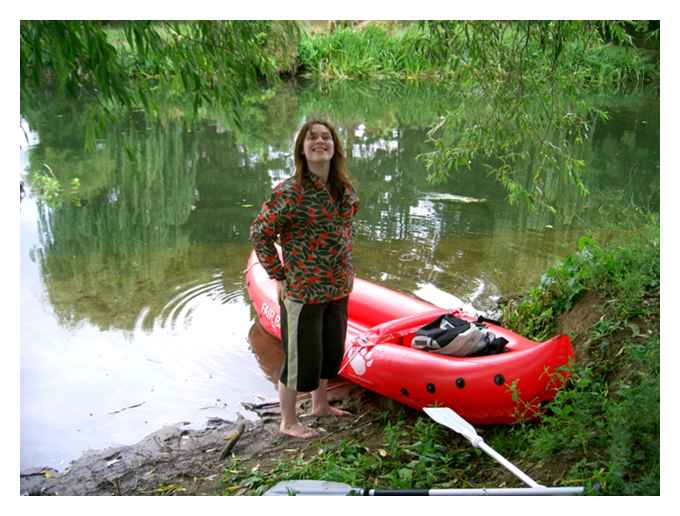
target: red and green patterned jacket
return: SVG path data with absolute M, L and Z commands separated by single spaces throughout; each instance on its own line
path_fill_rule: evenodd
M 271 278 L 281 280 L 285 279 L 287 283 L 287 297 L 292 300 L 307 303 L 321 303 L 345 297 L 351 292 L 354 278 L 352 259 L 352 218 L 358 210 L 358 198 L 353 189 L 346 189 L 343 196 L 335 203 L 322 181 L 311 173 L 304 178 L 301 186 L 296 185 L 294 178 L 289 178 L 275 187 L 269 200 L 265 202 L 250 228 L 250 238 L 260 262 Z M 277 235 L 280 239 L 284 264 L 282 265 L 275 246 Z

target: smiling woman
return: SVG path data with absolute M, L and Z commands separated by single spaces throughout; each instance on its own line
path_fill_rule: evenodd
M 279 384 L 282 418 L 280 429 L 282 433 L 297 437 L 313 437 L 315 432 L 299 422 L 295 410 L 296 392 L 312 392 L 312 414 L 342 416 L 348 414 L 329 405 L 326 395 L 327 381 L 337 375 L 343 354 L 347 325 L 347 301 L 353 285 L 354 275 L 352 263 L 352 218 L 358 209 L 358 201 L 346 171 L 346 159 L 334 127 L 327 121 L 312 119 L 305 123 L 298 133 L 294 148 L 296 170 L 294 176 L 278 185 L 253 222 L 250 234 L 259 260 L 271 278 L 276 280 L 277 295 L 280 305 L 282 338 L 285 355 Z M 280 236 L 284 264 L 282 264 L 275 245 L 276 237 Z

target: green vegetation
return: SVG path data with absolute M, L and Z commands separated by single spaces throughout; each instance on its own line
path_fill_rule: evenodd
M 343 27 L 323 35 L 304 35 L 300 43 L 299 58 L 300 74 L 320 79 L 383 79 L 387 78 L 420 79 L 440 77 L 446 72 L 446 56 L 435 56 L 428 24 L 422 27 L 416 24 L 409 24 L 393 33 L 389 29 L 372 24 L 361 30 L 350 27 Z
M 451 34 L 449 41 L 460 42 L 458 53 L 466 65 L 454 67 L 455 79 L 450 85 L 457 98 L 430 133 L 434 151 L 423 156 L 433 182 L 442 182 L 450 176 L 475 168 L 481 161 L 487 174 L 495 178 L 506 190 L 509 201 L 554 211 L 555 186 L 565 177 L 587 195 L 584 179 L 591 164 L 583 158 L 583 144 L 587 143 L 597 122 L 607 118 L 607 113 L 599 109 L 590 96 L 598 91 L 644 87 L 643 78 L 658 77 L 658 54 L 655 65 L 634 48 L 615 46 L 606 42 L 598 24 L 583 22 L 481 22 L 460 26 L 451 22 L 447 26 Z M 619 44 L 630 44 L 629 40 L 620 35 Z
M 87 91 L 94 94 L 106 112 L 119 111 L 119 106 L 127 109 L 142 108 L 152 113 L 162 110 L 168 95 L 182 98 L 189 97 L 195 114 L 201 106 L 226 109 L 236 116 L 243 92 L 258 85 L 261 80 L 270 82 L 276 80 L 279 71 L 289 66 L 290 57 L 282 49 L 295 48 L 300 26 L 293 22 L 245 21 L 220 21 L 171 22 L 129 21 L 113 23 L 82 21 L 22 21 L 20 29 L 22 111 L 30 104 L 35 90 L 40 90 L 45 80 L 53 80 L 59 90 L 74 98 Z
M 442 183 L 454 174 L 474 168 L 482 161 L 486 172 L 503 185 L 512 204 L 518 202 L 554 211 L 557 176 L 566 177 L 586 195 L 583 179 L 589 165 L 580 152 L 598 119 L 607 118 L 587 96 L 598 91 L 623 91 L 651 84 L 658 88 L 659 70 L 658 54 L 635 47 L 633 33 L 648 43 L 658 43 L 659 30 L 644 22 L 538 21 L 511 22 L 497 21 L 456 22 L 438 21 L 386 27 L 370 25 L 361 31 L 346 27 L 322 36 L 304 37 L 300 45 L 300 66 L 307 74 L 324 79 L 380 77 L 414 79 L 435 78 L 449 89 L 453 100 L 429 132 L 435 150 L 422 156 L 433 183 Z
M 602 246 L 588 239 L 581 240 L 579 252 L 549 270 L 544 276 L 540 285 L 518 302 L 511 302 L 505 309 L 505 321 L 516 330 L 539 340 L 556 330 L 556 321 L 582 300 L 586 294 L 595 295 L 584 306 L 591 311 L 583 316 L 590 318 L 592 324 L 577 335 L 576 346 L 578 365 L 574 368 L 570 387 L 559 393 L 539 426 L 528 429 L 527 442 L 531 455 L 539 460 L 551 456 L 574 460 L 570 475 L 600 483 L 606 494 L 627 494 L 650 495 L 659 493 L 660 461 L 660 337 L 659 333 L 660 249 L 660 229 L 658 215 L 631 220 L 637 231 L 625 235 L 621 241 Z
M 658 80 L 658 56 L 646 49 L 638 48 L 631 33 L 640 35 L 646 45 L 658 48 L 659 29 L 649 22 L 549 21 L 430 21 L 426 22 L 405 22 L 371 23 L 363 27 L 343 26 L 333 31 L 321 34 L 302 33 L 299 50 L 299 74 L 324 79 L 382 78 L 460 80 L 472 76 L 480 82 L 486 82 L 484 73 L 492 73 L 491 77 L 506 84 L 512 80 L 520 80 L 538 66 L 540 73 L 547 71 L 555 76 L 562 72 L 579 75 L 576 79 L 601 88 L 640 86 Z
M 250 468 L 236 459 L 224 472 L 224 483 L 229 486 L 224 494 L 245 494 L 260 495 L 275 483 L 282 480 L 315 479 L 344 482 L 356 487 L 425 488 L 435 486 L 439 487 L 470 486 L 469 475 L 479 452 L 450 437 L 447 430 L 423 416 L 413 421 L 413 416 L 402 409 L 398 413 L 382 412 L 381 435 L 371 443 L 366 442 L 365 436 L 359 436 L 328 445 L 320 443 L 287 459 L 276 462 L 269 468 Z
M 560 319 L 578 312 L 578 322 L 571 333 L 578 361 L 572 367 L 569 383 L 546 408 L 540 420 L 507 427 L 489 427 L 484 430 L 485 441 L 520 467 L 531 468 L 533 476 L 547 485 L 585 485 L 589 494 L 618 495 L 658 495 L 660 487 L 659 282 L 659 218 L 642 216 L 637 231 L 618 241 L 600 244 L 588 239 L 582 240 L 579 252 L 554 266 L 528 295 L 504 307 L 504 323 L 538 340 L 555 331 Z M 280 480 L 315 479 L 345 482 L 357 487 L 432 488 L 490 486 L 509 481 L 501 467 L 489 466 L 490 460 L 450 431 L 409 409 L 401 408 L 392 413 L 385 412 L 374 434 L 350 437 L 334 444 L 320 443 L 262 469 L 236 460 L 224 472 L 225 494 L 260 494 Z
M 659 224 L 658 215 L 653 215 L 647 221 L 631 220 L 637 230 L 625 233 L 627 240 L 625 247 L 614 246 L 602 247 L 586 236 L 580 240 L 578 252 L 547 271 L 542 278 L 539 286 L 531 290 L 525 299 L 518 303 L 511 301 L 507 308 L 505 321 L 511 327 L 522 334 L 538 340 L 545 339 L 556 331 L 556 317 L 573 307 L 574 303 L 586 292 L 596 288 L 603 297 L 608 311 L 608 319 L 619 321 L 617 326 L 607 326 L 605 322 L 598 323 L 603 335 L 622 329 L 621 325 L 636 318 L 647 318 L 650 314 L 644 298 L 659 288 Z

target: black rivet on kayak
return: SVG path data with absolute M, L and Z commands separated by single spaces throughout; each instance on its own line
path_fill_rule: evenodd
M 429 393 L 435 393 L 435 391 L 436 389 L 434 384 L 430 383 L 429 385 L 428 383 L 426 388 Z
M 461 377 L 460 377 L 456 379 L 456 386 L 461 389 L 465 387 L 465 380 Z
M 494 381 L 496 385 L 500 385 L 499 386 L 504 384 L 505 380 L 504 376 L 500 374 L 499 374 L 494 377 Z
M 409 393 L 407 389 L 405 388 L 401 388 L 400 393 L 404 396 L 409 396 Z

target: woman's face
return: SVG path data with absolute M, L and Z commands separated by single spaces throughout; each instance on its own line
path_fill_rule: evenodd
M 308 163 L 311 162 L 330 162 L 334 154 L 334 144 L 332 135 L 329 129 L 324 124 L 313 124 L 308 130 L 305 137 L 303 151 Z

